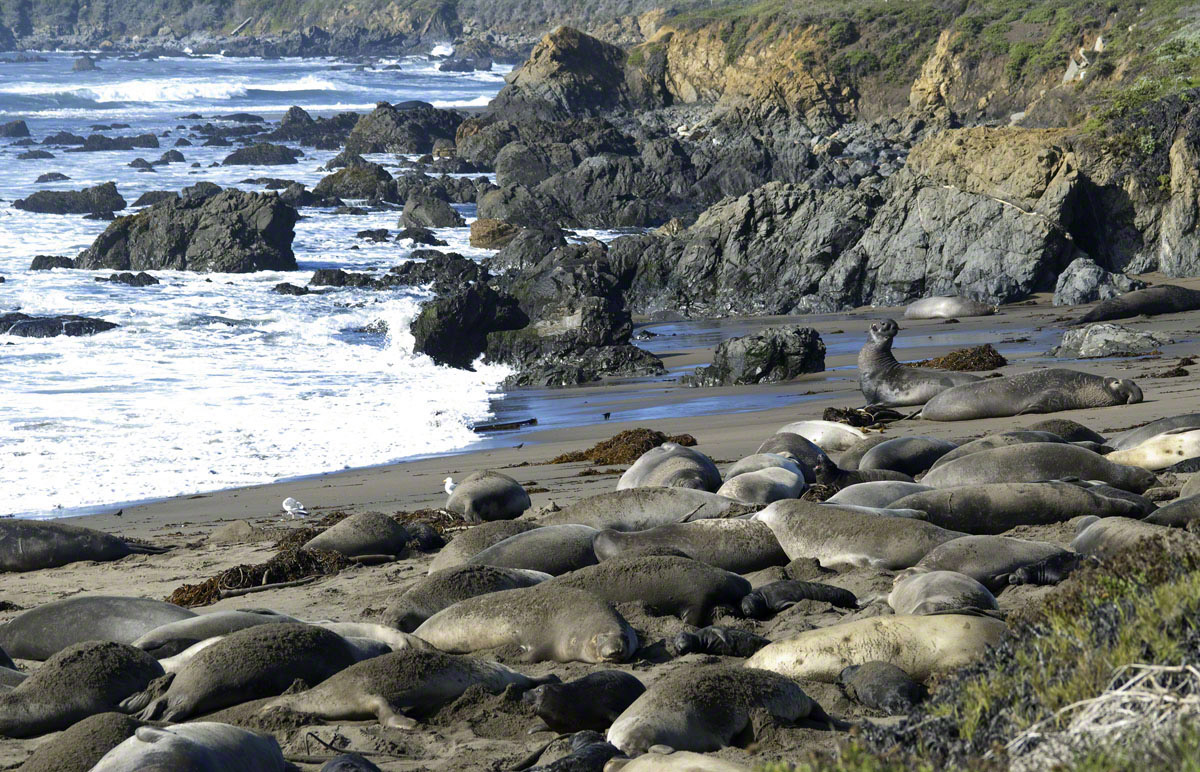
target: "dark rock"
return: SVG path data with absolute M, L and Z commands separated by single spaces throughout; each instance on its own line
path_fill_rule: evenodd
M 292 107 L 288 111 L 277 128 L 264 136 L 266 140 L 296 142 L 303 146 L 327 150 L 336 149 L 344 144 L 360 117 L 357 113 L 349 112 L 341 113 L 330 118 L 318 118 L 314 120 L 309 114 L 299 107 Z
M 328 162 L 326 164 L 323 169 L 327 171 L 332 171 L 336 169 L 352 166 L 366 166 L 368 163 L 361 155 L 343 150 Z
M 698 369 L 694 375 L 685 379 L 689 385 L 714 386 L 766 383 L 786 381 L 806 373 L 822 372 L 825 367 L 825 347 L 818 333 L 814 329 L 795 325 L 768 329 L 754 335 L 726 340 L 716 348 L 712 365 Z
M 84 145 L 87 141 L 87 138 L 64 131 L 61 131 L 43 138 L 42 144 L 47 145 L 55 145 L 78 146 Z
M 51 255 L 38 255 L 31 260 L 30 270 L 34 271 L 39 270 L 50 270 L 56 268 L 62 268 L 71 269 L 75 267 L 75 263 L 73 259 L 67 256 Z
M 146 171 L 153 171 L 152 165 L 145 159 L 140 157 L 135 159 L 128 164 L 129 167 Z
M 72 69 L 73 72 L 83 72 L 96 71 L 100 69 L 92 58 L 87 56 L 83 56 L 75 60 Z
M 17 160 L 41 160 L 52 159 L 56 156 L 46 151 L 42 150 L 31 150 L 18 154 L 16 157 Z
M 82 146 L 69 148 L 68 152 L 91 152 L 142 149 L 158 149 L 160 145 L 156 135 L 150 133 L 131 137 L 118 137 L 112 138 L 102 135 L 89 135 Z
M 220 137 L 208 137 L 202 144 L 203 147 L 230 147 L 234 144 L 227 139 Z
M 5 283 L 6 280 L 5 277 L 1 276 L 0 277 L 0 284 Z
M 530 321 L 521 311 L 513 298 L 501 295 L 480 281 L 458 289 L 450 294 L 436 298 L 425 305 L 411 326 L 415 352 L 426 354 L 439 364 L 468 369 L 486 348 L 488 333 L 520 329 Z
M 306 190 L 305 186 L 299 183 L 291 182 L 280 194 L 280 199 L 294 207 L 338 207 L 345 204 L 340 198 L 320 195 Z
M 459 227 L 465 224 L 464 218 L 450 206 L 447 202 L 428 193 L 414 193 L 408 197 L 400 221 L 402 226 L 408 228 L 436 228 Z
M 463 286 L 474 283 L 487 281 L 490 277 L 486 269 L 479 264 L 456 253 L 444 253 L 433 250 L 417 250 L 411 255 L 414 259 L 389 270 L 388 281 L 403 286 L 410 286 L 432 284 L 436 293 L 452 292 Z
M 572 218 L 558 203 L 548 196 L 519 185 L 512 185 L 488 191 L 478 199 L 478 217 L 499 220 L 526 227 L 543 227 L 547 225 L 556 225 L 569 222 Z
M 167 165 L 171 163 L 181 163 L 186 162 L 185 156 L 177 150 L 172 149 L 164 152 L 156 162 L 153 162 L 157 165 Z
M 91 269 L 140 270 L 166 269 L 241 273 L 262 270 L 294 271 L 297 267 L 291 246 L 298 217 L 297 211 L 274 195 L 242 192 L 230 189 L 205 197 L 185 197 L 178 200 L 169 200 L 113 222 L 76 261 L 79 267 Z
M 1113 298 L 1119 295 L 1147 287 L 1145 283 L 1121 273 L 1113 273 L 1106 270 L 1088 257 L 1080 257 L 1071 262 L 1059 276 L 1055 286 L 1053 304 L 1057 306 L 1066 305 L 1079 305 Z
M 380 229 L 363 230 L 356 233 L 356 238 L 365 239 L 379 243 L 389 240 L 389 233 L 388 229 L 382 228 Z
M 137 287 L 143 287 L 157 285 L 160 283 L 158 279 L 145 272 L 140 272 L 136 274 L 129 272 L 123 272 L 121 273 L 115 273 L 106 278 L 97 277 L 95 281 L 100 281 L 123 284 L 128 286 Z
M 255 114 L 245 113 L 232 113 L 234 114 L 218 115 L 213 116 L 213 120 L 219 120 L 228 121 L 236 123 L 256 123 L 260 124 L 265 122 L 264 118 Z
M 49 317 L 34 317 L 19 313 L 0 314 L 0 334 L 7 334 L 20 337 L 47 338 L 61 336 L 76 337 L 89 335 L 117 328 L 116 324 L 99 319 L 69 315 Z
M 71 179 L 67 175 L 57 172 L 51 172 L 40 175 L 35 182 L 38 184 L 51 182 L 66 181 Z
M 187 139 L 182 137 L 178 138 L 174 144 L 175 147 L 189 147 L 193 146 L 193 143 Z
M 477 71 L 492 71 L 493 61 L 489 58 L 482 57 L 478 58 L 454 58 L 443 61 L 439 66 L 438 71 L 467 73 Z
M 180 191 L 180 197 L 187 199 L 201 199 L 210 197 L 221 193 L 223 189 L 217 184 L 207 181 L 201 181 L 191 186 L 187 186 Z
M 369 163 L 363 165 L 347 166 L 320 180 L 313 191 L 317 196 L 377 200 L 393 203 L 400 203 L 394 179 L 380 164 Z
M 302 296 L 312 294 L 308 288 L 299 286 L 285 282 L 275 285 L 272 291 L 279 295 Z
M 94 187 L 76 191 L 38 191 L 25 199 L 14 201 L 13 207 L 22 210 L 40 213 L 69 214 L 80 214 L 117 211 L 126 208 L 126 202 L 118 193 L 115 183 L 109 182 Z
M 303 155 L 300 151 L 285 146 L 266 143 L 259 143 L 236 150 L 222 161 L 222 166 L 241 165 L 282 165 L 297 164 L 297 158 Z
M 15 120 L 0 125 L 0 138 L 18 138 L 29 137 L 30 133 L 24 120 Z
M 413 243 L 428 246 L 445 246 L 449 243 L 437 238 L 433 232 L 426 228 L 416 228 L 411 227 L 400 230 L 395 237 L 396 241 L 406 240 L 407 239 L 413 241 Z
M 360 118 L 346 142 L 346 150 L 355 153 L 428 153 L 432 151 L 434 142 L 439 139 L 453 140 L 457 129 L 462 120 L 457 113 L 438 109 L 425 102 L 408 102 L 392 105 L 385 102 L 378 105 L 374 111 Z
M 490 268 L 496 272 L 517 271 L 526 271 L 538 265 L 548 255 L 556 249 L 566 245 L 565 232 L 555 226 L 524 228 L 506 245 L 487 261 Z
M 132 205 L 133 208 L 152 206 L 163 201 L 178 198 L 178 194 L 171 191 L 147 191 L 140 196 Z

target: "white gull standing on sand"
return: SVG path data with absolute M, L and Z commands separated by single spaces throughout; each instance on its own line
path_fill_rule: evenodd
M 454 481 L 452 477 L 448 477 L 444 479 L 444 488 L 447 495 L 452 494 L 457 485 Z
M 292 497 L 288 497 L 283 500 L 282 505 L 284 511 L 294 519 L 298 516 L 307 516 L 308 513 L 301 502 Z

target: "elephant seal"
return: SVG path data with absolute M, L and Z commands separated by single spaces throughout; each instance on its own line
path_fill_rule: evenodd
M 424 622 L 413 634 L 444 652 L 466 653 L 516 644 L 523 650 L 526 661 L 551 660 L 561 662 L 579 661 L 588 663 L 623 662 L 638 649 L 638 638 L 631 626 L 606 602 L 592 593 L 566 586 L 553 586 L 543 583 L 532 587 L 498 592 L 463 600 L 435 614 Z
M 309 623 L 339 635 L 352 644 L 358 651 L 357 658 L 362 659 L 384 653 L 409 649 L 432 650 L 432 646 L 410 634 L 382 624 L 354 622 L 318 621 Z
M 936 546 L 963 536 L 960 532 L 947 530 L 919 520 L 904 518 L 887 518 L 835 507 L 829 507 L 801 500 L 786 500 L 773 503 L 753 517 L 769 526 L 790 559 L 814 558 L 827 568 L 868 566 L 890 570 L 900 570 L 914 565 Z
M 991 483 L 936 489 L 907 496 L 893 503 L 894 507 L 924 510 L 927 521 L 941 527 L 975 535 L 1001 534 L 1017 526 L 1059 523 L 1082 515 L 1140 517 L 1140 508 L 1131 501 L 1099 495 L 1090 490 L 1068 482 L 1050 481 L 1026 483 Z
M 1025 428 L 1026 431 L 1036 431 L 1047 432 L 1057 436 L 1068 442 L 1091 442 L 1102 444 L 1106 442 L 1105 438 L 1085 425 L 1069 419 L 1061 418 L 1053 418 L 1039 421 Z
M 838 682 L 850 698 L 868 707 L 891 715 L 911 713 L 929 694 L 923 685 L 913 680 L 906 672 L 887 662 L 873 661 L 847 667 L 838 675 Z
M 751 768 L 728 760 L 710 755 L 685 751 L 680 751 L 668 754 L 656 753 L 647 753 L 633 759 L 621 758 L 614 758 L 604 766 L 603 772 L 751 772 Z
M 283 708 L 333 721 L 377 719 L 382 726 L 411 730 L 418 724 L 413 716 L 425 717 L 458 698 L 470 687 L 479 684 L 494 695 L 502 692 L 510 685 L 523 689 L 558 680 L 556 676 L 531 678 L 497 663 L 472 657 L 457 656 L 437 651 L 405 650 L 370 659 L 348 667 L 306 691 L 282 696 L 267 703 L 262 709 Z
M 688 558 L 661 556 L 616 558 L 557 577 L 546 583 L 546 587 L 568 587 L 589 592 L 612 604 L 642 602 L 653 614 L 679 617 L 689 624 L 697 626 L 708 623 L 716 607 L 738 608 L 742 600 L 751 590 L 750 582 L 738 575 Z
M 526 491 L 516 480 L 499 472 L 486 470 L 472 473 L 454 487 L 446 504 L 446 509 L 461 514 L 467 521 L 474 522 L 514 519 L 530 508 L 531 502 Z
M 595 564 L 597 560 L 592 548 L 593 539 L 599 531 L 586 525 L 569 524 L 542 527 L 515 535 L 493 545 L 473 556 L 467 561 L 467 565 L 490 565 L 499 567 L 530 570 L 549 574 L 554 576 L 586 566 Z
M 597 557 L 603 561 L 618 557 L 625 553 L 655 547 L 674 548 L 687 557 L 738 574 L 748 573 L 772 566 L 786 564 L 788 559 L 775 536 L 765 524 L 753 520 L 733 519 L 714 519 L 660 526 L 649 530 L 626 533 L 614 531 L 602 531 L 596 535 L 592 545 Z
M 352 753 L 348 754 L 342 754 L 331 759 L 322 766 L 319 772 L 383 772 L 379 767 L 360 755 Z
M 169 623 L 196 616 L 195 612 L 172 604 L 150 599 L 115 596 L 78 596 L 44 604 L 24 612 L 0 628 L 0 644 L 11 656 L 23 659 L 44 660 L 72 644 L 89 640 L 106 640 L 129 644 L 151 630 Z
M 858 484 L 868 482 L 889 481 L 914 482 L 912 477 L 904 473 L 881 469 L 874 469 L 849 471 L 841 468 L 832 461 L 820 462 L 814 469 L 815 476 L 818 484 L 830 487 L 837 491 Z
M 973 578 L 957 572 L 940 570 L 929 571 L 919 568 L 912 568 L 902 572 L 895 577 L 892 590 L 887 599 L 888 604 L 898 615 L 926 615 L 967 609 L 996 610 L 998 606 L 995 596 L 985 587 Z
M 699 520 L 725 517 L 750 511 L 745 504 L 710 492 L 686 488 L 641 487 L 601 493 L 568 505 L 562 509 L 541 519 L 539 525 L 581 524 L 598 529 L 610 529 L 620 531 L 638 531 L 678 522 L 684 519 Z
M 411 632 L 432 615 L 464 599 L 499 591 L 532 586 L 552 577 L 547 573 L 485 565 L 464 565 L 432 573 L 409 588 L 389 603 L 381 618 L 382 623 L 407 633 Z
M 823 503 L 834 505 L 857 506 L 876 508 L 888 508 L 894 503 L 909 495 L 936 489 L 920 484 L 901 481 L 874 481 L 859 483 L 843 488 Z
M 644 452 L 622 475 L 618 482 L 617 489 L 622 490 L 641 487 L 687 488 L 714 492 L 721 486 L 721 476 L 711 459 L 695 449 L 669 442 Z
M 953 318 L 987 316 L 995 314 L 997 310 L 996 306 L 960 296 L 932 296 L 915 301 L 907 306 L 904 313 L 904 318 L 913 320 L 936 319 L 949 319 Z
M 9 655 L 5 652 L 3 648 L 0 648 L 0 668 L 17 669 L 16 665 Z
M 645 685 L 632 674 L 617 670 L 601 670 L 566 683 L 547 683 L 534 687 L 522 696 L 522 700 L 533 707 L 535 712 L 548 728 L 559 733 L 575 732 L 583 730 L 606 731 L 617 717 L 647 690 Z
M 804 475 L 784 468 L 773 467 L 751 472 L 746 472 L 730 478 L 724 482 L 717 492 L 720 495 L 751 504 L 767 504 L 780 499 L 797 498 L 808 488 Z
M 165 690 L 160 695 L 152 688 L 125 701 L 122 708 L 129 712 L 138 711 L 143 720 L 161 720 L 176 722 L 252 700 L 278 695 L 290 687 L 297 678 L 314 685 L 357 661 L 359 651 L 341 636 L 319 627 L 305 624 L 280 623 L 250 627 L 231 633 L 215 644 L 201 651 L 169 680 Z
M 808 466 L 788 455 L 777 453 L 756 453 L 739 459 L 725 471 L 724 479 L 728 480 L 742 474 L 773 468 L 783 468 L 803 477 L 805 477 L 804 468 Z
M 927 403 L 937 395 L 952 387 L 979 382 L 981 377 L 967 373 L 901 365 L 892 352 L 893 341 L 900 329 L 894 320 L 886 319 L 872 324 L 868 332 L 868 339 L 858 354 L 859 387 L 869 406 L 884 407 L 897 407 L 921 405 Z
M 882 434 L 877 434 L 868 436 L 855 443 L 849 448 L 837 455 L 836 461 L 838 466 L 849 471 L 855 471 L 859 469 L 859 464 L 863 456 L 873 448 L 892 439 Z
M 130 716 L 115 712 L 97 713 L 75 723 L 53 738 L 39 744 L 28 759 L 18 768 L 23 772 L 90 772 L 105 754 L 129 737 L 143 724 Z
M 917 565 L 931 571 L 955 571 L 966 575 L 978 581 L 993 593 L 998 592 L 1009 583 L 1009 576 L 1018 569 L 1061 554 L 1067 551 L 1054 544 L 1007 537 L 986 535 L 982 536 L 965 536 L 945 543 L 931 550 Z
M 808 438 L 793 432 L 784 432 L 780 431 L 768 438 L 757 449 L 756 454 L 787 454 L 794 458 L 810 470 L 821 459 L 827 457 L 826 452 Z M 814 481 L 806 474 L 806 480 L 810 483 Z
M 1018 569 L 1010 574 L 1009 581 L 1010 585 L 1056 585 L 1065 579 L 1077 568 L 1085 563 L 1086 559 L 1074 552 L 1063 552 Z
M 117 560 L 131 554 L 161 554 L 168 549 L 129 542 L 117 536 L 84 527 L 60 523 L 20 519 L 0 519 L 0 572 L 24 572 L 57 567 L 80 561 L 93 561 L 104 562 Z
M 1130 318 L 1143 315 L 1149 316 L 1190 311 L 1200 309 L 1200 291 L 1188 289 L 1174 285 L 1164 284 L 1133 291 L 1102 301 L 1072 323 L 1074 325 L 1082 325 L 1102 321 Z
M 830 421 L 818 420 L 805 420 L 787 424 L 778 430 L 776 436 L 783 434 L 793 434 L 798 435 L 816 445 L 824 454 L 840 452 L 848 449 L 857 442 L 867 436 L 864 432 L 848 425 Z M 809 464 L 809 459 L 798 454 L 793 454 L 813 467 L 818 459 L 813 459 Z M 760 448 L 760 452 L 765 452 Z
M 956 386 L 939 394 L 927 403 L 920 414 L 923 419 L 935 421 L 954 421 L 1081 409 L 1140 403 L 1143 399 L 1142 391 L 1134 381 L 1060 368 L 1052 368 Z
M 718 656 L 748 657 L 771 642 L 767 639 L 754 633 L 741 630 L 716 626 L 711 626 L 691 631 L 684 631 L 677 634 L 668 645 L 669 651 L 675 656 L 683 656 L 690 653 L 697 653 Z
M 284 758 L 275 738 L 227 724 L 212 722 L 196 722 L 168 727 L 140 726 L 133 735 L 104 755 L 92 772 L 126 772 L 133 770 L 152 772 L 171 770 L 181 772 L 284 772 L 292 768 Z
M 1200 495 L 1181 497 L 1163 506 L 1144 518 L 1144 522 L 1152 524 L 1180 528 L 1186 527 L 1189 523 L 1200 517 Z M 1137 515 L 1127 515 L 1132 518 Z
M 955 443 L 930 437 L 902 437 L 888 440 L 872 448 L 860 460 L 858 466 L 859 471 L 874 470 L 888 470 L 912 477 L 928 470 L 937 460 L 958 447 Z
M 1069 444 L 1051 443 L 1028 443 L 1020 445 L 996 448 L 958 459 L 930 470 L 920 482 L 939 489 L 996 483 L 1034 482 L 1067 478 L 1100 481 L 1134 493 L 1141 493 L 1156 484 L 1155 474 L 1140 468 L 1114 463 L 1096 453 Z
M 989 646 L 998 644 L 1007 629 L 1002 621 L 984 616 L 946 614 L 926 616 L 885 616 L 865 618 L 807 631 L 789 639 L 774 642 L 745 661 L 746 668 L 763 668 L 791 678 L 834 683 L 846 667 L 873 661 L 882 661 L 899 667 L 916 680 L 924 682 L 934 673 L 952 670 L 979 659 Z
M 0 736 L 17 738 L 32 737 L 68 728 L 75 723 L 94 714 L 115 711 L 123 700 L 145 688 L 154 679 L 164 675 L 161 666 L 148 654 L 127 644 L 104 641 L 87 641 L 69 646 L 53 656 L 12 690 L 0 693 Z
M 1063 439 L 1057 435 L 1042 431 L 1019 430 L 992 434 L 965 443 L 941 457 L 931 465 L 930 470 L 935 469 L 959 458 L 991 449 L 1038 442 L 1043 443 L 1066 443 Z
M 223 639 L 225 636 L 221 635 L 205 639 L 196 643 L 173 656 L 157 658 L 166 673 L 178 672 L 200 652 Z
M 298 622 L 302 620 L 270 611 L 253 611 L 221 610 L 198 615 L 158 627 L 133 640 L 132 645 L 150 653 L 158 659 L 178 654 L 196 643 L 213 637 L 226 635 L 237 630 L 258 625 L 285 622 Z
M 1183 460 L 1200 457 L 1200 429 L 1174 429 L 1151 438 L 1132 448 L 1114 451 L 1105 457 L 1114 463 L 1136 466 L 1153 471 L 1163 470 Z
M 1071 544 L 1071 548 L 1080 554 L 1099 558 L 1110 558 L 1121 552 L 1135 547 L 1144 542 L 1158 539 L 1171 534 L 1172 530 L 1165 526 L 1127 518 L 1102 518 L 1089 523 L 1085 523 Z
M 602 733 L 590 730 L 575 732 L 570 738 L 570 751 L 567 756 L 562 756 L 547 764 L 528 768 L 528 772 L 597 772 L 608 768 L 606 764 L 618 759 L 622 760 L 626 758 L 620 750 L 606 741 Z M 559 736 L 536 751 L 536 756 L 540 757 L 551 744 L 564 736 Z M 519 770 L 524 768 L 524 764 L 529 763 L 531 758 L 509 769 Z
M 350 557 L 382 554 L 400 556 L 406 552 L 406 545 L 411 537 L 407 529 L 389 517 L 377 512 L 362 512 L 346 518 L 311 539 L 303 545 L 303 549 L 334 551 Z
M 850 591 L 829 585 L 798 580 L 781 580 L 758 587 L 744 597 L 740 607 L 743 614 L 752 619 L 767 619 L 803 600 L 810 600 L 829 603 L 840 608 L 858 608 L 858 599 Z
M 29 675 L 15 667 L 0 666 L 0 691 L 13 688 L 23 682 Z
M 703 752 L 716 751 L 731 744 L 736 736 L 751 727 L 751 714 L 763 711 L 777 721 L 789 724 L 803 718 L 831 723 L 824 710 L 793 681 L 779 675 L 750 667 L 700 666 L 679 669 L 658 679 L 614 721 L 607 734 L 607 740 L 629 755 L 643 755 L 651 746 L 664 745 L 676 750 Z
M 538 528 L 538 524 L 522 521 L 511 521 L 503 520 L 486 522 L 457 533 L 447 545 L 441 549 L 431 562 L 428 573 L 446 569 L 465 564 L 471 557 L 485 549 L 511 536 Z
M 846 511 L 852 511 L 879 517 L 896 518 L 906 518 L 918 520 L 926 520 L 926 513 L 920 510 L 912 509 L 903 509 L 888 507 L 872 507 L 843 504 L 830 504 L 826 502 L 820 502 L 820 506 L 833 507 Z
M 1180 498 L 1186 498 L 1200 494 L 1200 474 L 1193 473 L 1180 489 Z
M 1125 450 L 1136 447 L 1146 441 L 1163 433 L 1178 429 L 1200 429 L 1200 413 L 1193 413 L 1177 416 L 1166 417 L 1118 434 L 1109 440 L 1108 444 L 1116 450 Z

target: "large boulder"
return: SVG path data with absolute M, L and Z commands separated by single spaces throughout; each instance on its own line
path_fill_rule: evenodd
M 435 141 L 440 139 L 452 141 L 462 118 L 458 113 L 436 108 L 426 102 L 407 102 L 394 105 L 385 102 L 377 105 L 374 111 L 360 118 L 346 141 L 346 150 L 353 153 L 409 153 L 424 154 L 432 152 Z
M 473 247 L 487 249 L 500 249 L 511 243 L 517 236 L 522 229 L 517 226 L 498 220 L 486 218 L 476 219 L 470 226 L 469 244 Z
M 754 335 L 730 339 L 721 343 L 714 353 L 712 365 L 697 370 L 694 375 L 685 380 L 690 384 L 701 386 L 720 386 L 777 382 L 789 380 L 803 374 L 823 371 L 825 367 L 825 346 L 816 330 L 798 325 L 767 329 Z
M 1054 290 L 1053 305 L 1057 306 L 1070 305 L 1080 305 L 1110 299 L 1131 291 L 1146 288 L 1146 283 L 1123 274 L 1107 271 L 1090 258 L 1080 257 L 1071 262 L 1059 276 Z
M 119 325 L 100 319 L 69 315 L 49 317 L 35 317 L 20 313 L 0 314 L 0 334 L 7 334 L 20 337 L 43 338 L 62 336 L 75 337 L 90 335 L 116 328 Z
M 297 158 L 303 155 L 302 152 L 285 146 L 268 143 L 256 143 L 233 152 L 222 161 L 223 166 L 242 165 L 288 165 L 297 163 Z
M 160 147 L 157 136 L 150 133 L 129 137 L 109 137 L 97 134 L 89 135 L 82 145 L 67 152 L 93 152 L 140 149 L 156 149 Z
M 1082 327 L 1074 328 L 1064 332 L 1061 344 L 1050 354 L 1062 358 L 1092 358 L 1118 356 L 1128 356 L 1149 353 L 1173 341 L 1154 333 L 1108 322 L 1102 322 Z
M 357 113 L 349 112 L 341 113 L 329 118 L 320 117 L 314 120 L 306 111 L 299 107 L 294 106 L 286 112 L 277 128 L 262 138 L 272 141 L 291 141 L 306 146 L 327 150 L 333 150 L 343 145 L 360 118 Z
M 400 220 L 402 228 L 440 228 L 459 227 L 465 224 L 464 218 L 446 201 L 426 192 L 415 192 L 408 197 Z
M 117 218 L 76 261 L 76 268 L 128 271 L 165 269 L 241 273 L 261 270 L 294 271 L 297 267 L 292 248 L 297 211 L 272 194 L 245 193 L 232 188 L 204 197 L 186 197 L 162 202 L 131 216 Z
M 68 214 L 85 214 L 115 212 L 124 209 L 127 204 L 125 200 L 118 192 L 115 183 L 110 182 L 77 191 L 38 191 L 25 198 L 14 202 L 13 207 L 22 210 L 39 213 Z
M 0 125 L 0 138 L 23 138 L 31 136 L 27 126 L 24 120 L 15 120 Z
M 100 69 L 92 58 L 88 56 L 84 56 L 75 60 L 72 67 L 72 72 L 83 72 L 96 71 Z
M 373 163 L 346 166 L 320 180 L 312 191 L 315 196 L 327 198 L 331 197 L 355 199 L 379 200 L 394 203 L 400 202 L 395 181 L 392 177 L 381 165 Z
M 481 281 L 461 288 L 428 302 L 411 325 L 415 352 L 427 354 L 437 363 L 460 368 L 469 368 L 486 348 L 488 334 L 492 332 L 521 329 L 530 321 L 521 311 L 513 298 L 501 295 Z

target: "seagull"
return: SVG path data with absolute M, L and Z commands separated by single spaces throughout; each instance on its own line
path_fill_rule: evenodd
M 452 477 L 447 477 L 444 481 L 444 488 L 447 495 L 452 494 L 457 486 Z
M 290 515 L 293 520 L 298 516 L 307 517 L 308 513 L 301 502 L 291 496 L 283 500 L 282 505 L 284 512 Z

